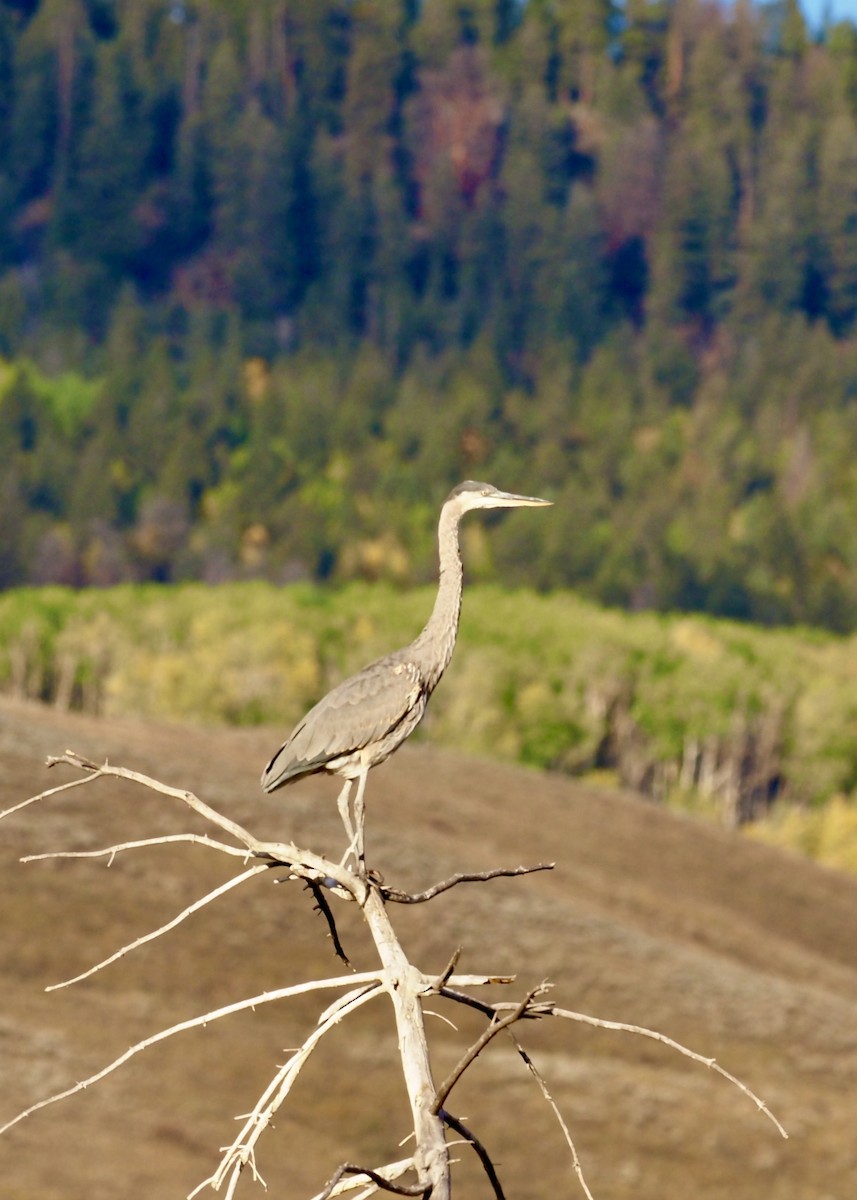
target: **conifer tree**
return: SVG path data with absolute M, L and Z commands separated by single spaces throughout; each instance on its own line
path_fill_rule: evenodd
M 823 255 L 823 268 L 827 299 L 827 311 L 834 330 L 841 333 L 848 329 L 857 313 L 857 126 L 851 114 L 841 112 L 827 124 L 818 159 L 818 232 Z

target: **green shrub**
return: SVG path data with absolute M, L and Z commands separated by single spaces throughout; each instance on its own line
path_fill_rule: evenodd
M 852 684 L 857 670 L 857 640 L 803 630 L 768 630 L 700 617 L 627 614 L 598 608 L 567 592 L 546 595 L 475 584 L 465 594 L 459 648 L 418 735 L 470 752 L 578 774 L 604 771 L 653 795 L 741 821 L 760 816 L 773 796 L 800 806 L 783 812 L 769 834 L 836 862 L 851 862 L 853 807 L 824 803 L 857 790 L 857 701 Z M 398 591 L 389 584 L 354 583 L 337 590 L 304 583 L 278 588 L 261 581 L 221 585 L 131 586 L 103 590 L 25 589 L 0 594 L 0 691 L 94 712 L 237 724 L 272 722 L 288 726 L 338 680 L 415 636 L 432 610 L 434 587 Z M 744 800 L 762 795 L 761 807 L 743 809 Z

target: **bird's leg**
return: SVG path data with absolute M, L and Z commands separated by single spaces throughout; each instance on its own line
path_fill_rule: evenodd
M 339 811 L 349 842 L 348 848 L 340 864 L 343 867 L 356 846 L 356 836 L 349 809 L 349 799 L 352 783 L 352 779 L 346 779 L 338 797 L 337 803 Z
M 355 845 L 358 874 L 365 875 L 364 830 L 364 819 L 365 805 L 364 796 L 369 767 L 363 763 L 358 780 L 358 786 L 354 804 L 354 813 Z
M 356 868 L 359 875 L 365 875 L 364 837 L 364 791 L 369 768 L 363 764 L 358 777 L 358 788 L 354 803 L 354 819 L 352 824 L 348 803 L 351 781 L 347 781 L 340 794 L 338 802 L 340 814 L 350 839 L 349 846 L 340 864 L 344 866 L 350 857 L 354 858 Z

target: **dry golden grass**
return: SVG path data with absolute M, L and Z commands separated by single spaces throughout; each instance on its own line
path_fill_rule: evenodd
M 521 1031 L 572 1129 L 595 1200 L 760 1200 L 852 1200 L 857 1182 L 857 880 L 607 790 L 420 747 L 408 747 L 371 777 L 368 794 L 368 856 L 390 882 L 419 888 L 460 870 L 557 859 L 556 872 L 458 889 L 427 905 L 395 912 L 406 947 L 421 968 L 438 971 L 461 943 L 461 970 L 518 972 L 516 995 L 548 976 L 559 1004 L 603 1017 L 652 1026 L 717 1059 L 766 1099 L 793 1135 L 788 1142 L 726 1081 L 647 1040 L 559 1024 Z M 217 883 L 229 868 L 197 847 L 149 849 L 113 862 L 17 863 L 23 852 L 86 847 L 189 827 L 190 817 L 162 797 L 105 780 L 36 806 L 0 824 L 0 972 L 0 1120 L 103 1065 L 133 1041 L 178 1020 L 257 991 L 340 970 L 306 894 L 263 877 L 198 915 L 178 930 L 68 991 L 42 991 L 159 923 Z M 32 1116 L 0 1140 L 3 1197 L 9 1200 L 160 1200 L 183 1196 L 205 1176 L 287 1048 L 309 1032 L 315 1010 L 311 998 L 233 1018 L 156 1047 L 95 1088 Z M 0 809 L 60 780 L 42 769 L 43 756 L 68 747 L 181 784 L 257 831 L 337 853 L 342 840 L 331 781 L 312 780 L 266 798 L 255 783 L 280 731 L 207 731 L 92 719 L 1 700 L 0 710 Z M 391 1159 L 407 1129 L 389 1013 L 381 1000 L 324 1045 L 262 1146 L 259 1163 L 274 1196 L 301 1198 L 317 1190 L 339 1161 Z M 449 1102 L 493 1151 L 509 1200 L 544 1200 L 579 1194 L 557 1126 L 515 1055 L 497 1039 Z M 478 1016 L 442 1008 L 460 1027 L 431 1023 L 436 1076 L 442 1077 L 480 1027 Z M 374 965 L 355 914 L 345 911 L 339 929 L 357 970 Z M 478 1200 L 491 1192 L 463 1147 L 456 1194 Z M 247 1179 L 239 1195 L 263 1196 Z

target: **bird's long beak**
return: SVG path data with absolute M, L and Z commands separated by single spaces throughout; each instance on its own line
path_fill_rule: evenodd
M 510 507 L 527 506 L 531 507 L 548 506 L 552 505 L 553 501 L 540 498 L 498 491 L 495 495 L 491 497 L 492 502 L 491 506 L 504 507 Z

